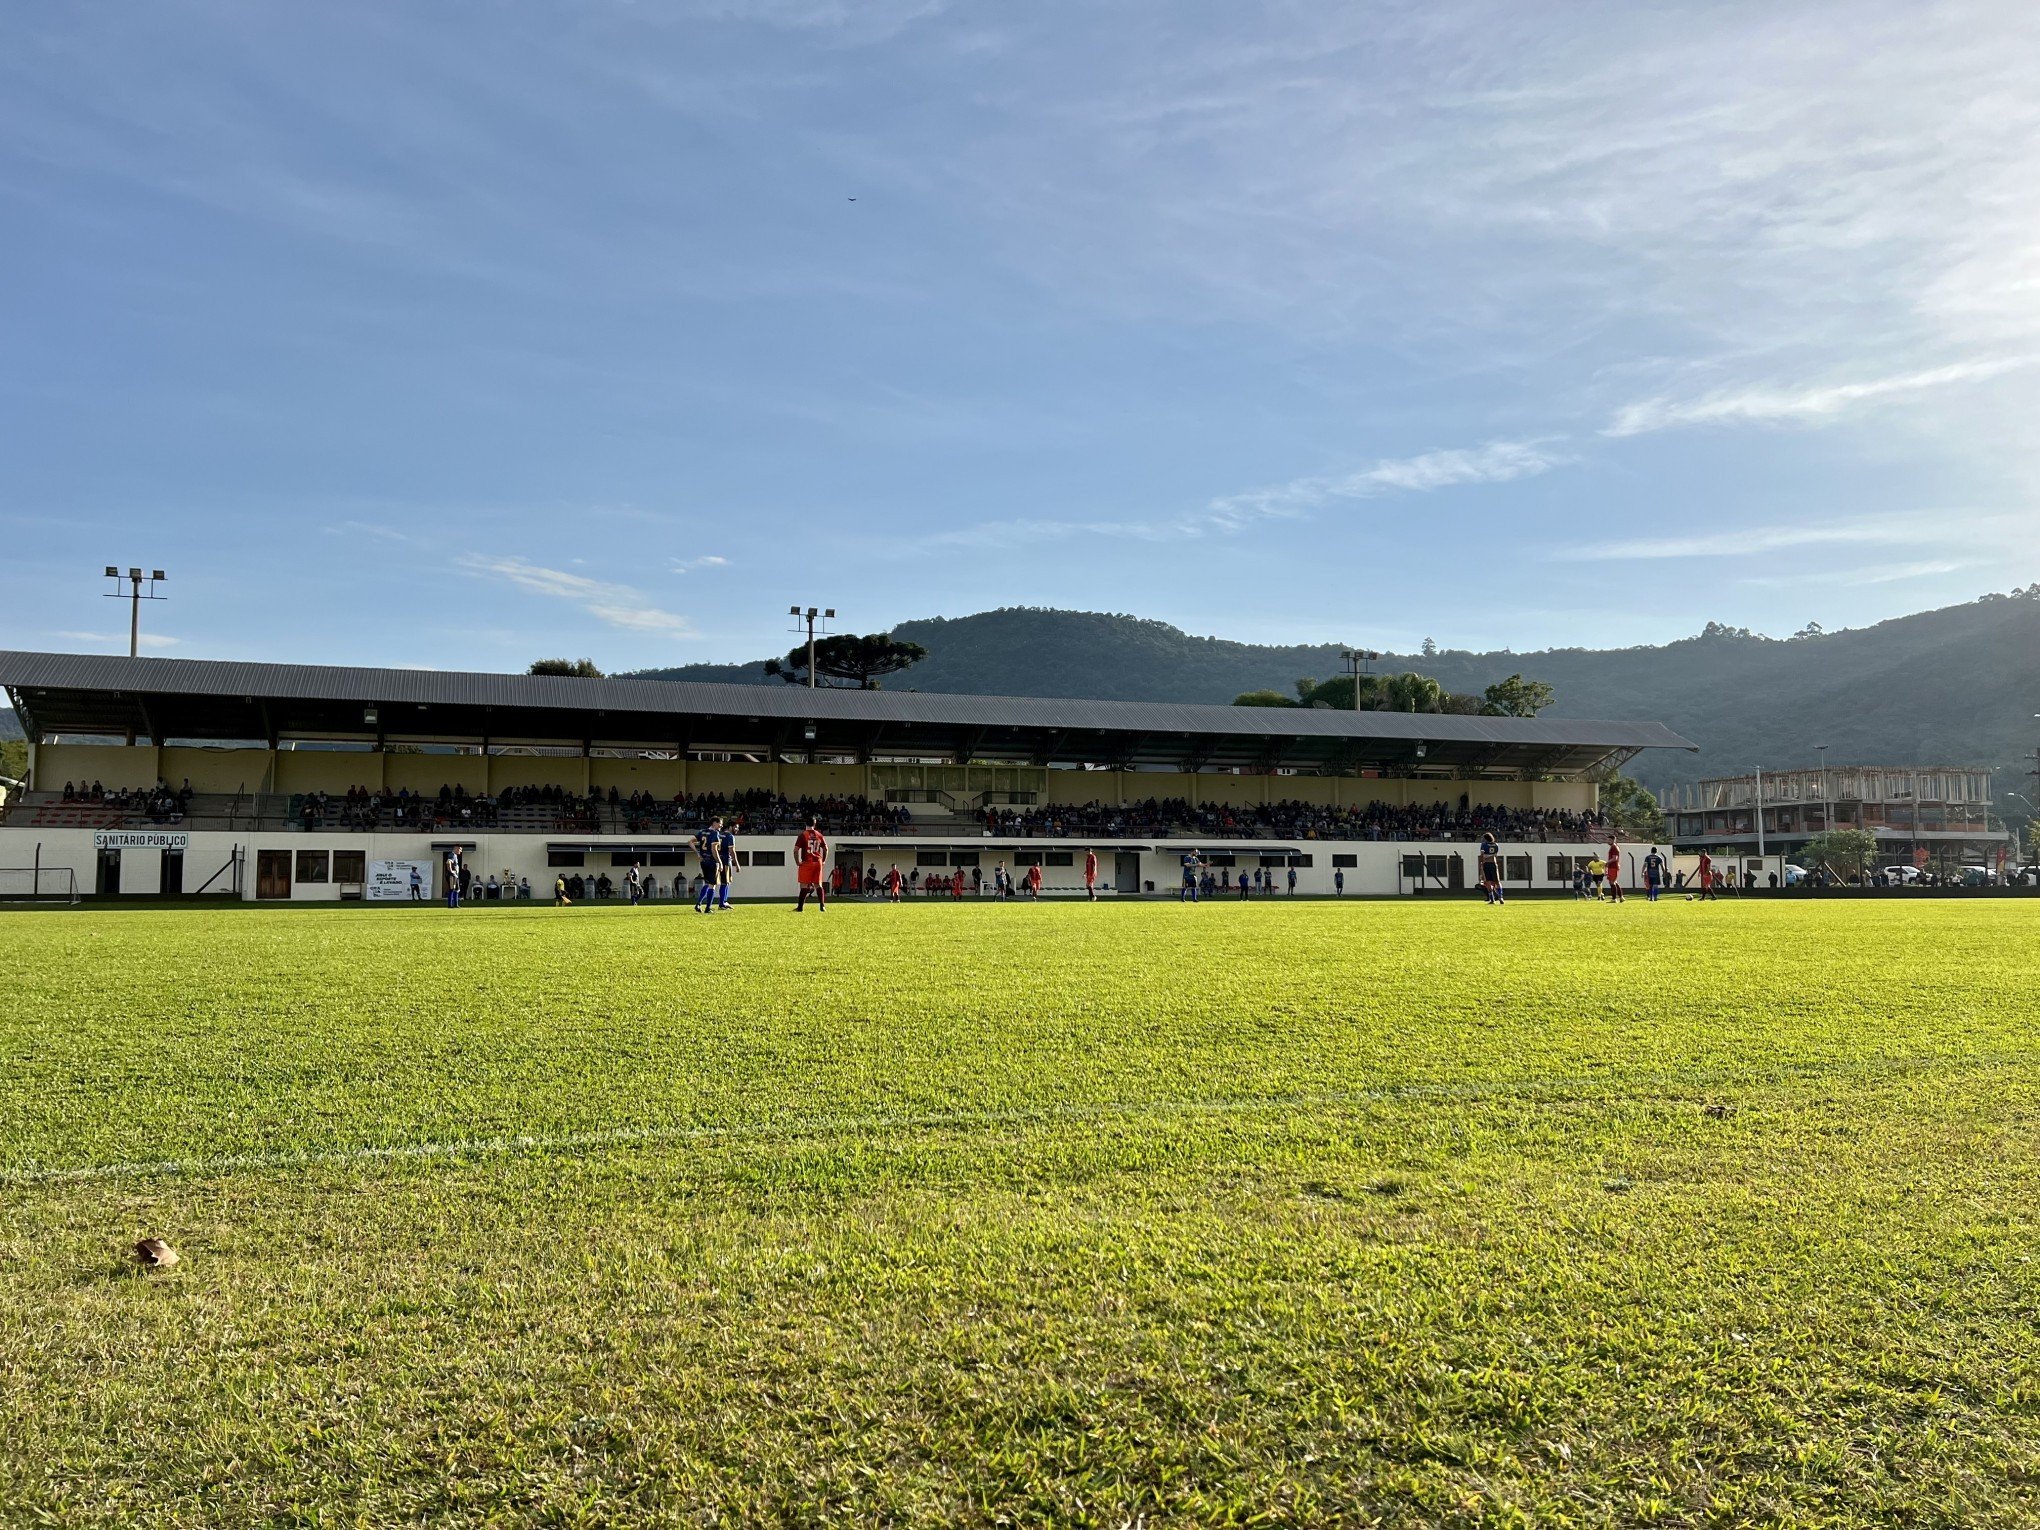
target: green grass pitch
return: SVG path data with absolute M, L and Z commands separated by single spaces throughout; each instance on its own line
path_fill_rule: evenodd
M 2040 906 L 1896 900 L 1874 903 L 1099 905 L 752 907 L 709 920 L 680 909 L 102 909 L 0 916 L 0 1524 L 446 1524 L 2030 1524 L 2040 1512 Z M 183 1262 L 145 1275 L 128 1252 L 145 1233 L 169 1239 Z

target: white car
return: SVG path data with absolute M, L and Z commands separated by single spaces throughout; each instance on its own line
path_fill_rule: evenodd
M 1903 884 L 1910 884 L 1920 880 L 1923 874 L 1918 867 L 1910 865 L 1893 865 L 1883 868 L 1883 875 L 1887 880 Z
M 1810 874 L 1808 869 L 1791 863 L 1786 863 L 1783 868 L 1784 876 L 1784 882 L 1786 886 L 1795 886 L 1807 880 Z

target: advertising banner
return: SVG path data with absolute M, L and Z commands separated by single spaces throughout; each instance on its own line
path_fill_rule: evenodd
M 414 869 L 419 879 L 421 898 L 429 901 L 433 895 L 433 864 L 427 860 L 373 860 L 368 863 L 364 899 L 368 901 L 408 901 L 411 897 L 411 879 Z
M 155 849 L 182 852 L 188 848 L 188 833 L 180 831 L 95 830 L 93 838 L 95 849 Z

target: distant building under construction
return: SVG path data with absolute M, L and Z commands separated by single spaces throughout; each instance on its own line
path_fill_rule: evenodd
M 2015 848 L 2008 830 L 1992 816 L 1991 772 L 1982 768 L 1953 766 L 1907 767 L 1851 765 L 1761 773 L 1762 847 L 1794 858 L 1812 837 L 1830 828 L 1864 830 L 1877 839 L 1876 865 L 1907 864 L 1951 873 L 1963 865 L 1995 865 Z M 1758 773 L 1708 779 L 1673 790 L 1665 803 L 1678 849 L 1758 850 Z

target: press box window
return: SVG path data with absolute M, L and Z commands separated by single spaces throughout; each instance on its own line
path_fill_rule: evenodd
M 301 884 L 323 884 L 328 882 L 330 858 L 329 851 L 301 851 L 296 852 L 296 881 Z

